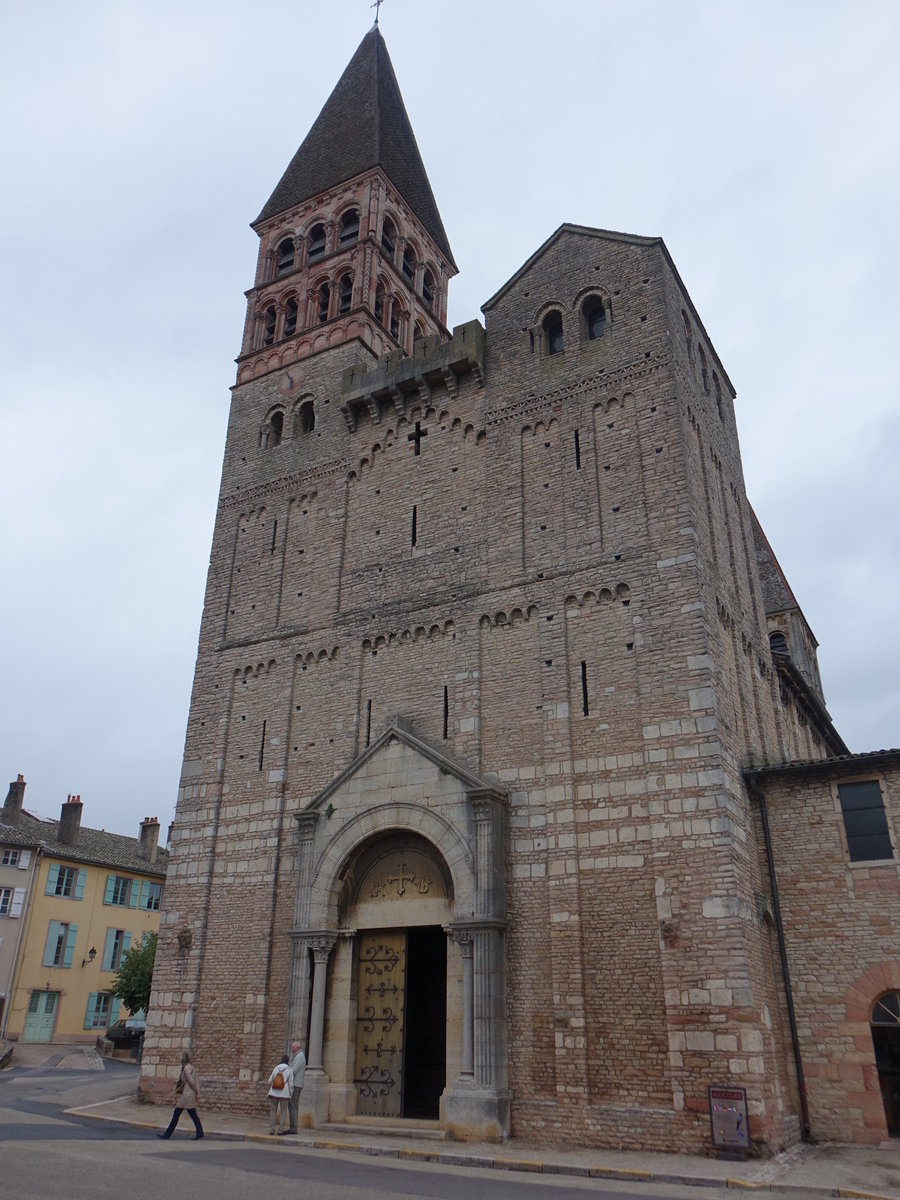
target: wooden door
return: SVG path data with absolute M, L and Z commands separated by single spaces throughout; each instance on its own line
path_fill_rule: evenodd
M 30 998 L 24 1032 L 24 1042 L 51 1042 L 54 1029 L 58 993 L 54 991 L 33 991 Z
M 400 1117 L 403 1112 L 402 1081 L 406 976 L 406 930 L 365 932 L 360 935 L 358 981 L 356 1051 L 354 1081 L 357 1087 L 357 1114 Z

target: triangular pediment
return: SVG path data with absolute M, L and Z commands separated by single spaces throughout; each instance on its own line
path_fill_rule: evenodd
M 391 743 L 397 743 L 411 752 L 412 757 L 431 764 L 439 775 L 456 781 L 464 792 L 490 792 L 496 794 L 500 790 L 495 780 L 479 776 L 434 746 L 426 740 L 413 734 L 405 722 L 395 719 L 390 722 L 384 731 L 325 788 L 316 795 L 304 811 L 316 811 L 326 808 L 336 794 L 342 791 L 356 777 L 369 771 L 374 761 L 384 754 Z

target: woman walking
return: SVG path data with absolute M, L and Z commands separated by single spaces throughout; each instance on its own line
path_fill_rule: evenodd
M 157 1132 L 158 1137 L 167 1139 L 171 1137 L 178 1123 L 182 1112 L 186 1109 L 194 1124 L 195 1132 L 192 1140 L 198 1140 L 204 1137 L 204 1132 L 196 1110 L 199 1099 L 199 1081 L 189 1053 L 185 1051 L 182 1055 L 181 1070 L 176 1086 L 176 1102 L 170 1122 L 166 1130 Z

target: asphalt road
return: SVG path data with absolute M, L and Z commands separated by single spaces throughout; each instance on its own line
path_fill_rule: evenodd
M 127 1094 L 136 1085 L 136 1069 L 131 1064 L 108 1062 L 103 1072 L 11 1069 L 0 1073 L 0 1199 L 15 1200 L 184 1200 L 187 1189 L 192 1200 L 249 1200 L 264 1195 L 307 1200 L 388 1200 L 393 1197 L 411 1200 L 632 1200 L 728 1200 L 733 1191 L 621 1183 L 589 1179 L 544 1177 L 504 1171 L 449 1167 L 441 1164 L 406 1163 L 347 1152 L 337 1153 L 208 1137 L 198 1144 L 189 1140 L 186 1131 L 163 1143 L 152 1132 L 66 1115 L 63 1109 Z

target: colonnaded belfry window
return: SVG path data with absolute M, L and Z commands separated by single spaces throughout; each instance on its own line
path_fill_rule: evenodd
M 294 265 L 294 244 L 292 238 L 284 238 L 278 245 L 276 253 L 276 275 L 282 275 L 292 270 Z
M 849 854 L 851 861 L 867 861 L 893 859 L 893 852 L 880 785 L 877 780 L 839 784 L 838 790 L 845 828 Z

